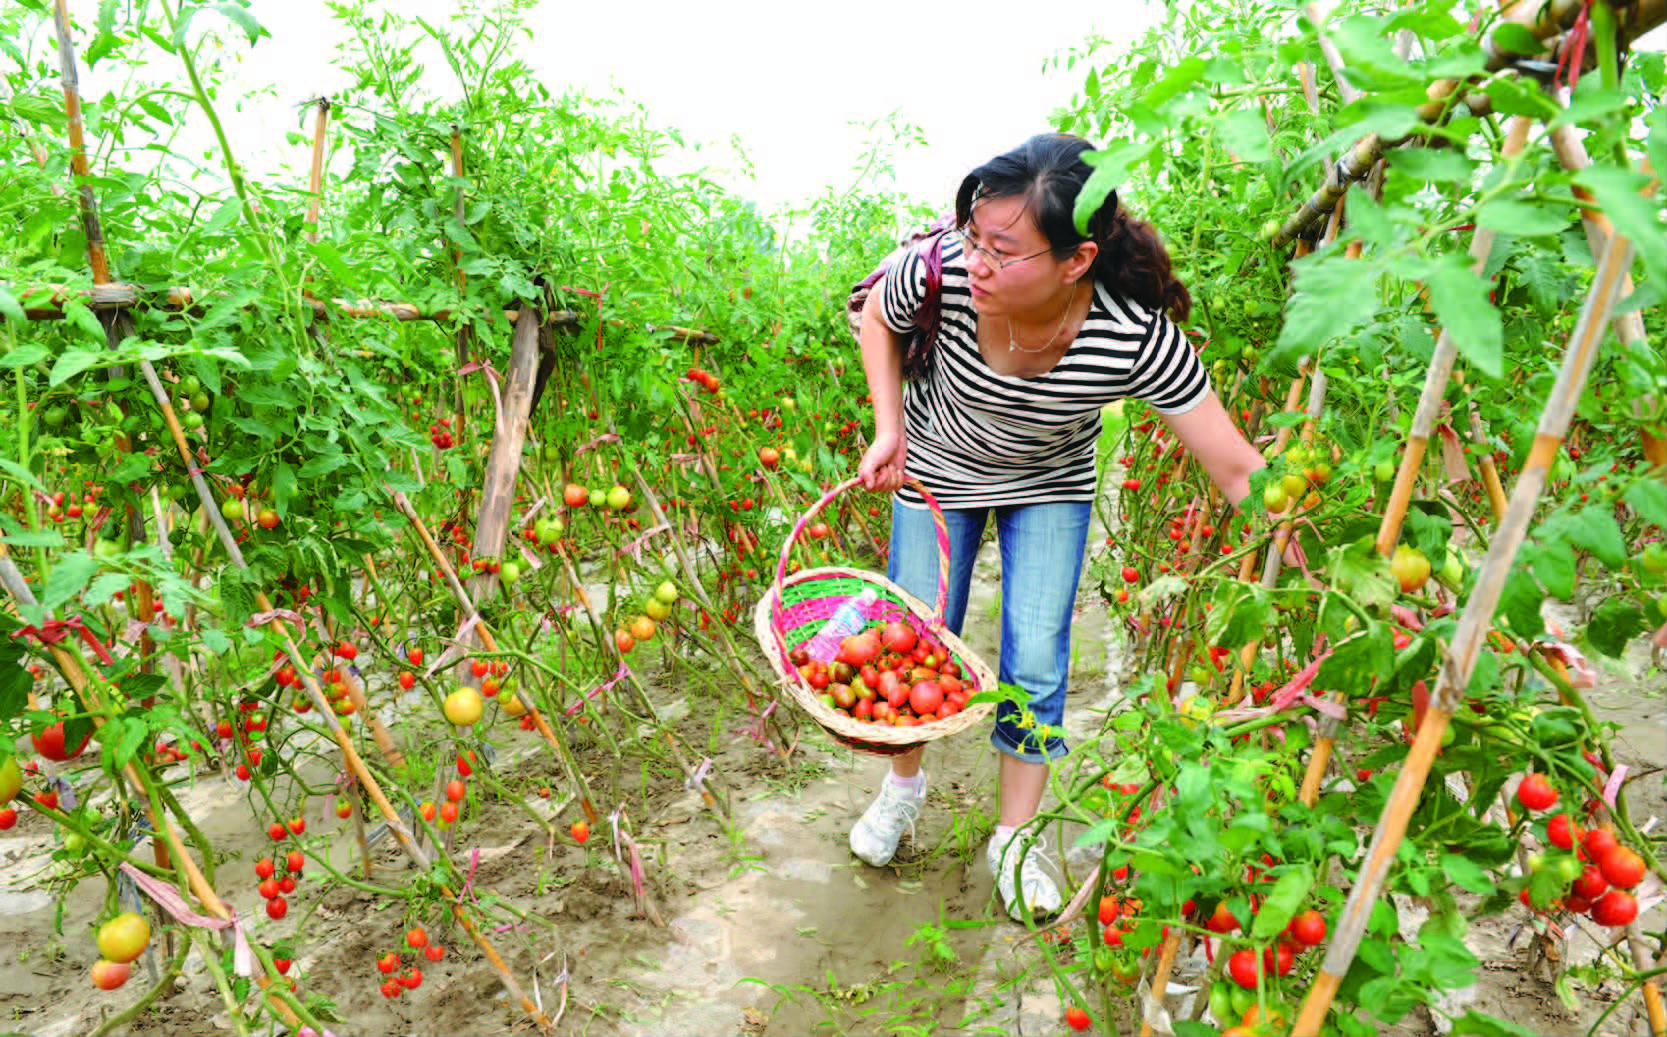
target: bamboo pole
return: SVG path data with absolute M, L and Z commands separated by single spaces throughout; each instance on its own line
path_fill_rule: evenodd
M 1457 348 L 1448 329 L 1443 328 L 1437 340 L 1404 452 L 1375 542 L 1379 554 L 1388 555 L 1396 544 L 1424 458 L 1429 439 L 1435 427 L 1457 355 Z M 1525 147 L 1532 120 L 1518 115 L 1510 121 L 1501 155 L 1508 159 L 1520 154 Z M 1480 274 L 1493 247 L 1496 235 L 1485 227 L 1474 232 L 1469 250 L 1472 271 Z
M 1180 945 L 1181 931 L 1179 927 L 1170 927 L 1161 944 L 1160 957 L 1152 979 L 1150 999 L 1143 1009 L 1140 1031 L 1141 1037 L 1151 1037 L 1154 1033 L 1154 1018 L 1161 1016 L 1169 978 Z
M 1566 170 L 1577 173 L 1589 166 L 1590 161 L 1578 132 L 1574 127 L 1565 125 L 1554 129 L 1550 135 L 1550 142 L 1554 153 Z M 1600 254 L 1606 241 L 1614 232 L 1613 222 L 1600 209 L 1583 207 L 1581 211 L 1583 226 L 1593 255 Z M 1615 317 L 1614 328 L 1619 340 L 1629 348 L 1645 346 L 1646 334 L 1641 311 L 1635 309 Z M 1643 451 L 1650 464 L 1659 467 L 1667 465 L 1667 443 L 1646 430 L 1642 433 Z M 1655 410 L 1655 397 L 1647 397 L 1632 401 L 1635 416 L 1640 417 Z M 1590 192 L 1578 184 L 1570 184 L 1574 193 L 1583 202 L 1595 202 Z M 1634 287 L 1630 274 L 1623 282 L 1621 290 L 1623 296 L 1632 294 Z
M 1462 698 L 1481 651 L 1509 571 L 1524 539 L 1547 479 L 1549 467 L 1561 445 L 1634 252 L 1630 240 L 1616 234 L 1607 245 L 1542 416 L 1535 441 L 1489 549 L 1476 586 L 1462 614 L 1449 653 L 1441 667 L 1435 693 L 1376 830 L 1355 885 L 1346 902 L 1320 970 L 1296 1021 L 1293 1033 L 1318 1033 L 1340 982 L 1353 961 L 1411 815 L 1418 802 L 1442 736 Z
M 318 224 L 320 219 L 322 200 L 322 178 L 327 126 L 332 102 L 322 97 L 315 102 L 317 109 L 309 183 L 310 200 L 306 217 L 308 242 L 318 242 Z
M 464 321 L 455 331 L 455 359 L 458 371 L 453 375 L 455 420 L 459 429 L 464 428 L 465 414 L 462 368 L 468 363 L 471 337 L 468 323 Z M 453 176 L 458 182 L 454 187 L 453 216 L 460 230 L 464 225 L 465 213 L 465 193 L 463 182 L 464 173 L 462 147 L 462 129 L 457 123 L 451 126 L 450 150 Z M 459 304 L 463 304 L 467 282 L 466 273 L 461 269 L 462 255 L 461 246 L 453 245 L 452 257 L 456 275 Z M 519 313 L 515 324 L 520 325 Z

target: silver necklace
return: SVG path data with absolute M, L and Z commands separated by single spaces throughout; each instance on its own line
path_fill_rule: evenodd
M 1076 284 L 1081 282 L 1073 282 L 1072 291 L 1061 317 L 1060 323 L 1056 330 L 1044 344 L 1038 347 L 1024 347 L 1017 342 L 1013 332 L 1010 316 L 1004 317 L 1009 335 L 1009 352 L 1018 351 L 1029 353 L 1041 353 L 1052 347 L 1066 325 L 1070 311 L 1074 303 Z

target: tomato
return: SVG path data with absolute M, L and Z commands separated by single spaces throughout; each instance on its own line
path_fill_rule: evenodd
M 943 690 L 937 681 L 924 680 L 915 684 L 909 690 L 909 705 L 917 714 L 922 716 L 934 713 L 943 705 L 944 699 Z
M 457 726 L 466 727 L 479 722 L 484 712 L 484 702 L 478 690 L 467 687 L 459 687 L 447 696 L 443 704 L 443 711 L 447 721 Z
M 268 877 L 259 884 L 258 890 L 263 899 L 270 900 L 282 893 L 277 879 L 273 877 Z
M 306 826 L 304 817 L 298 816 L 288 822 L 288 828 L 291 833 L 297 836 L 304 834 Z
M 115 990 L 127 982 L 131 973 L 131 966 L 127 963 L 116 963 L 101 959 L 92 966 L 90 974 L 93 984 L 101 990 Z
M 425 801 L 419 805 L 419 813 L 425 821 L 433 822 L 437 815 L 437 809 L 435 804 L 431 801 Z
M 1123 579 L 1130 584 L 1137 583 L 1140 579 L 1140 573 L 1134 566 L 1128 566 L 1123 568 L 1121 574 Z
M 444 954 L 444 948 L 441 944 L 435 943 L 429 943 L 423 950 L 424 955 L 430 962 L 439 962 L 442 958 Z
M 9 830 L 16 825 L 18 818 L 18 812 L 13 808 L 10 807 L 0 808 L 0 830 Z
M 283 895 L 288 895 L 293 893 L 297 886 L 294 876 L 286 873 L 278 882 L 278 892 Z
M 221 503 L 220 508 L 221 516 L 230 521 L 240 521 L 245 516 L 245 507 L 242 501 L 236 498 L 229 498 Z
M 442 825 L 449 825 L 453 823 L 457 820 L 459 815 L 458 804 L 449 800 L 439 806 L 439 818 Z
M 1227 972 L 1232 981 L 1244 989 L 1256 989 L 1261 968 L 1255 951 L 1248 949 L 1241 949 L 1233 953 L 1228 959 Z
M 1297 915 L 1290 924 L 1289 931 L 1302 944 L 1309 947 L 1315 946 L 1324 941 L 1327 931 L 1325 919 L 1317 910 L 1309 909 Z
M 415 685 L 415 677 L 413 673 L 409 671 L 402 671 L 399 675 L 398 682 L 402 689 L 409 690 Z
M 15 758 L 9 756 L 0 762 L 0 806 L 10 802 L 22 791 L 23 779 L 22 771 Z
M 1598 862 L 1599 868 L 1604 879 L 1617 889 L 1622 890 L 1631 889 L 1641 882 L 1646 872 L 1646 863 L 1641 856 L 1626 846 L 1616 846 L 1605 854 Z
M 258 525 L 265 529 L 272 529 L 276 527 L 280 524 L 280 516 L 276 511 L 270 508 L 263 508 L 258 512 L 256 521 Z
M 420 667 L 423 661 L 424 653 L 421 648 L 413 648 L 409 650 L 408 657 L 410 664 L 415 667 Z
M 1547 821 L 1547 839 L 1550 844 L 1562 850 L 1573 850 L 1577 838 L 1578 832 L 1571 816 L 1566 812 L 1560 812 Z
M 1601 861 L 1604 856 L 1619 845 L 1618 840 L 1611 830 L 1602 828 L 1595 828 L 1587 831 L 1582 840 L 1582 847 L 1586 860 L 1596 863 Z
M 264 880 L 272 877 L 275 870 L 275 862 L 270 858 L 261 858 L 255 865 L 254 869 L 258 878 Z
M 446 786 L 445 790 L 447 798 L 453 802 L 461 801 L 465 797 L 467 790 L 466 784 L 462 781 L 457 779 L 452 779 Z
M 1519 803 L 1526 809 L 1532 812 L 1542 811 L 1549 808 L 1557 802 L 1558 794 L 1544 774 L 1534 773 L 1526 776 L 1519 785 L 1516 794 Z
M 400 964 L 399 955 L 395 952 L 389 952 L 377 960 L 376 965 L 377 969 L 384 974 L 391 974 L 397 970 Z
M 1271 482 L 1265 487 L 1263 501 L 1265 509 L 1271 514 L 1279 514 L 1286 510 L 1290 502 L 1290 496 L 1279 482 Z
M 1065 1011 L 1065 1021 L 1070 1030 L 1081 1031 L 1088 1029 L 1092 1021 L 1088 1012 L 1080 1006 L 1072 1005 Z
M 589 491 L 582 485 L 569 483 L 564 489 L 563 494 L 564 504 L 570 508 L 582 508 L 589 502 Z
M 1222 934 L 1234 931 L 1242 924 L 1230 911 L 1225 900 L 1218 902 L 1213 913 L 1205 923 L 1206 928 L 1213 932 Z
M 1403 593 L 1412 593 L 1421 589 L 1428 581 L 1432 568 L 1430 561 L 1421 551 L 1409 545 L 1402 544 L 1396 547 L 1391 558 L 1391 571 L 1398 582 Z
M 274 920 L 280 920 L 287 915 L 288 905 L 283 896 L 276 896 L 267 901 L 266 909 L 268 916 Z
M 1114 925 L 1108 925 L 1103 932 L 1103 940 L 1106 946 L 1111 947 L 1121 947 L 1124 943 L 1124 938 L 1126 934 L 1124 930 Z
M 288 832 L 285 826 L 282 822 L 273 822 L 269 827 L 269 836 L 274 842 L 283 840 L 287 837 Z
M 407 932 L 406 941 L 409 947 L 413 949 L 421 949 L 427 945 L 428 941 L 428 936 L 425 929 L 421 927 L 414 927 Z
M 299 850 L 289 851 L 286 857 L 286 869 L 293 874 L 298 874 L 304 871 L 305 863 L 305 855 Z
M 1629 925 L 1638 915 L 1638 904 L 1633 895 L 1623 890 L 1611 890 L 1592 905 L 1590 912 L 1592 919 L 1600 925 L 1615 927 Z
M 590 831 L 588 822 L 581 820 L 573 822 L 570 828 L 570 834 L 575 842 L 582 844 L 588 841 Z
M 391 999 L 398 996 L 403 988 L 398 980 L 390 978 L 382 983 L 379 988 L 384 997 Z
M 273 962 L 274 968 L 278 971 L 280 975 L 287 975 L 292 965 L 292 960 L 286 958 L 274 957 Z
M 638 642 L 644 642 L 653 637 L 657 628 L 654 620 L 645 615 L 639 615 L 632 620 L 629 629 L 631 636 Z
M 1267 971 L 1272 971 L 1281 976 L 1289 974 L 1293 969 L 1295 962 L 1295 953 L 1290 946 L 1282 942 L 1264 951 L 1262 959 L 1263 968 Z
M 1587 866 L 1580 877 L 1573 882 L 1570 888 L 1571 894 L 1589 901 L 1595 901 L 1603 896 L 1609 889 L 1609 883 L 1598 866 Z
M 423 978 L 421 970 L 413 966 L 406 974 L 399 979 L 400 984 L 408 989 L 415 989 L 420 986 Z
M 92 731 L 89 727 L 78 745 L 71 749 L 66 746 L 64 721 L 59 721 L 39 732 L 31 734 L 31 739 L 37 753 L 45 758 L 58 762 L 65 762 L 79 756 L 90 740 Z
M 344 798 L 338 798 L 335 805 L 335 812 L 337 817 L 341 819 L 346 819 L 351 816 L 352 808 L 348 800 Z
M 131 962 L 140 956 L 150 941 L 151 929 L 145 918 L 136 912 L 127 912 L 116 916 L 103 924 L 98 930 L 96 941 L 101 957 L 115 963 Z
M 635 638 L 626 630 L 622 628 L 615 631 L 615 639 L 616 647 L 621 654 L 628 654 L 635 646 Z
M 607 492 L 605 500 L 608 507 L 615 511 L 622 511 L 628 508 L 632 501 L 632 495 L 628 489 L 620 485 L 616 485 Z
M 56 790 L 37 793 L 34 797 L 34 802 L 40 807 L 47 810 L 57 810 L 59 803 L 59 797 Z

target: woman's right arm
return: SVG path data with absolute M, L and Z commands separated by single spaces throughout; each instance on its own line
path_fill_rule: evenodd
M 902 361 L 905 344 L 904 336 L 892 331 L 881 317 L 882 304 L 880 286 L 876 285 L 867 298 L 862 314 L 859 333 L 859 346 L 874 413 L 874 439 L 859 462 L 858 475 L 862 487 L 875 492 L 892 492 L 903 484 L 907 448 L 902 409 Z

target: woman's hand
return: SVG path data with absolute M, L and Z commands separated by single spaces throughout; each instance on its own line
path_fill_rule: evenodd
M 905 480 L 906 440 L 902 431 L 878 434 L 873 442 L 864 453 L 858 467 L 858 480 L 865 489 L 879 493 L 891 493 L 900 487 Z

